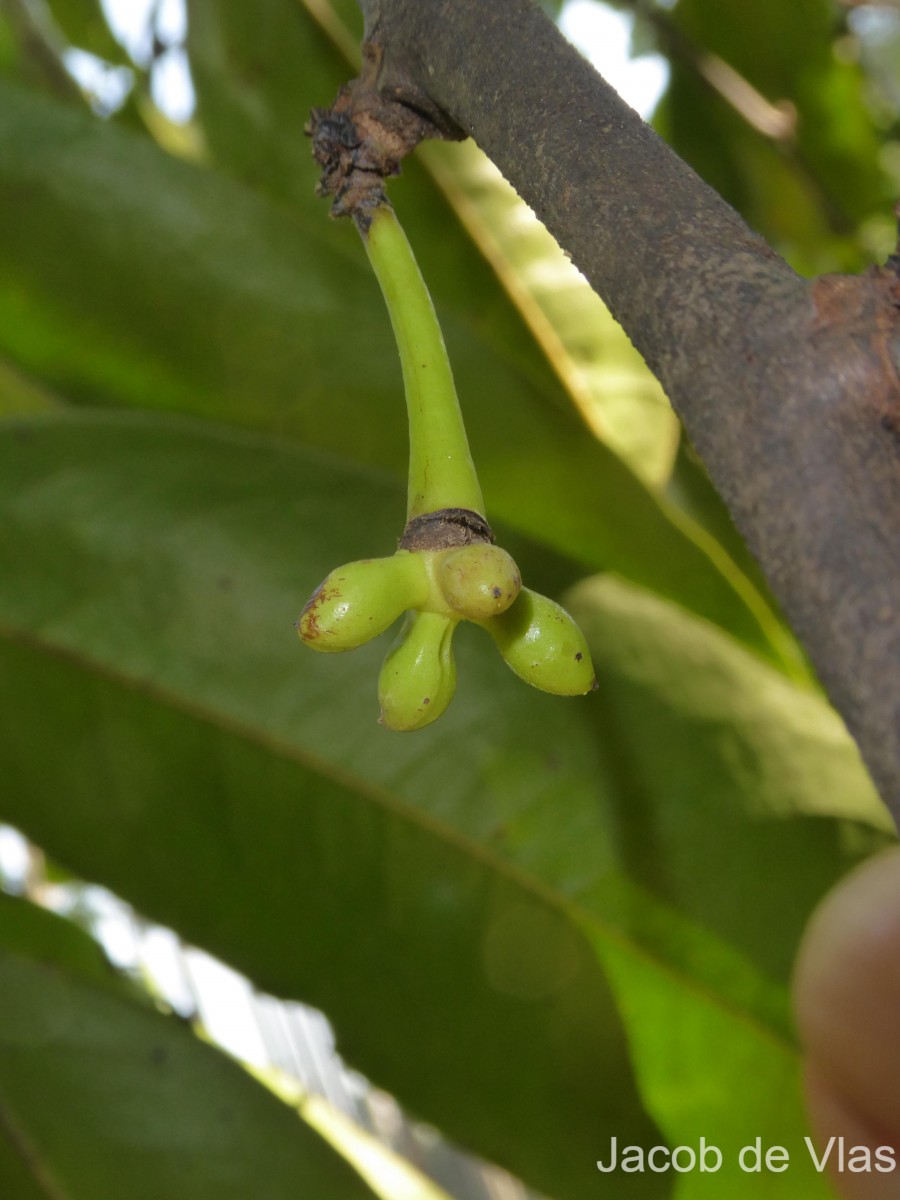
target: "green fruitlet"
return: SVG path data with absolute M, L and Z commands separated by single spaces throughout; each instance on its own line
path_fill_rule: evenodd
M 555 694 L 570 696 L 586 694 L 597 686 L 588 647 L 580 629 L 566 611 L 552 600 L 529 589 L 522 589 L 516 602 L 506 612 L 483 624 L 496 643 L 504 660 L 519 677 L 541 690 Z
M 393 557 L 359 560 L 345 565 L 331 572 L 309 599 L 297 623 L 299 637 L 308 646 L 324 652 L 339 652 L 360 646 L 383 632 L 406 610 L 424 602 L 428 588 L 426 568 L 421 555 L 399 550 Z
M 456 687 L 456 669 L 452 649 L 452 638 L 456 623 L 454 619 L 435 612 L 417 612 L 409 615 L 398 639 L 385 660 L 379 679 L 380 722 L 386 727 L 398 731 L 409 731 L 421 728 L 433 721 L 445 711 L 451 700 Z
M 489 543 L 475 543 L 442 552 L 434 557 L 433 574 L 443 598 L 453 612 L 466 619 L 478 622 L 486 620 L 505 611 L 513 604 L 521 589 L 520 574 L 512 557 L 500 547 Z

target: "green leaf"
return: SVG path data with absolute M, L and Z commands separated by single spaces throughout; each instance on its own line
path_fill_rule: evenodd
M 133 999 L 141 993 L 122 976 L 115 972 L 98 944 L 86 933 L 71 923 L 34 904 L 0 893 L 0 952 L 28 957 L 38 964 L 56 967 L 92 986 L 121 991 Z
M 815 694 L 798 689 L 716 629 L 693 616 L 608 575 L 585 581 L 569 592 L 565 601 L 586 634 L 600 685 L 592 713 L 608 743 L 618 775 L 623 852 L 629 875 L 667 904 L 723 936 L 773 977 L 788 980 L 794 952 L 810 910 L 853 853 L 866 853 L 893 836 L 894 828 L 839 717 Z M 758 879 L 766 878 L 765 897 L 759 893 Z
M 0 85 L 0 219 L 6 234 L 0 245 L 0 351 L 19 367 L 76 400 L 171 409 L 262 428 L 406 477 L 406 430 L 399 369 L 382 301 L 352 230 L 288 211 L 223 178 L 174 161 L 135 136 L 12 87 Z M 714 620 L 792 673 L 806 674 L 794 643 L 756 590 L 712 541 L 640 483 L 617 455 L 589 436 L 559 390 L 553 398 L 472 323 L 479 313 L 440 313 L 490 516 L 593 569 L 610 568 Z M 474 274 L 464 285 L 477 297 L 483 280 Z
M 393 735 L 376 725 L 375 680 L 390 635 L 347 655 L 317 656 L 296 643 L 291 624 L 307 595 L 334 564 L 388 551 L 403 515 L 403 485 L 284 444 L 151 416 L 86 414 L 16 423 L 0 430 L 0 702 L 9 716 L 0 730 L 1 818 L 18 825 L 70 868 L 106 884 L 275 991 L 316 1003 L 334 1020 L 343 1054 L 427 1120 L 561 1200 L 595 1196 L 598 1135 L 648 1142 L 657 1135 L 641 1113 L 617 1011 L 638 1013 L 674 988 L 691 1017 L 695 1106 L 683 1107 L 664 1054 L 639 1062 L 642 1092 L 666 1133 L 704 1132 L 702 1098 L 734 1089 L 731 1135 L 762 1120 L 772 1094 L 735 1078 L 740 1062 L 757 1061 L 762 1078 L 796 1079 L 798 1063 L 786 1032 L 786 967 L 811 906 L 840 873 L 875 844 L 882 815 L 847 735 L 818 696 L 792 685 L 709 624 L 623 582 L 588 581 L 572 597 L 592 642 L 602 686 L 593 697 L 565 701 L 529 690 L 507 670 L 482 630 L 463 627 L 456 636 L 460 689 L 444 718 L 416 735 Z M 660 1037 L 634 1017 L 629 1042 Z M 700 1054 L 705 1026 L 716 1028 L 716 1054 Z M 792 1129 L 802 1123 L 795 1096 L 783 1109 Z M 614 1004 L 603 965 L 608 950 L 616 993 Z
M 37 89 L 45 90 L 64 101 L 81 105 L 83 100 L 79 87 L 68 73 L 60 56 L 61 47 L 53 34 L 47 35 L 47 24 L 39 10 L 31 5 L 6 3 L 0 7 L 0 77 Z
M 680 1200 L 707 1200 L 724 1196 L 731 1200 L 798 1200 L 837 1200 L 829 1180 L 816 1172 L 803 1137 L 811 1135 L 805 1121 L 799 1055 L 785 1039 L 774 1037 L 706 987 L 693 988 L 657 969 L 654 963 L 608 940 L 601 949 L 602 962 L 618 986 L 629 1028 L 639 1077 L 652 1110 L 666 1112 L 665 1132 L 671 1146 L 688 1146 L 699 1155 L 702 1140 L 722 1151 L 722 1167 L 710 1175 L 697 1169 L 678 1176 L 673 1194 Z M 783 1173 L 744 1171 L 738 1160 L 743 1147 L 755 1145 L 758 1137 L 762 1148 L 783 1147 L 789 1154 L 789 1168 Z M 694 944 L 715 971 L 720 958 L 715 949 L 694 938 Z M 682 1165 L 687 1161 L 683 1151 L 678 1158 Z
M 805 0 L 792 4 L 763 0 L 750 10 L 744 5 L 713 0 L 681 0 L 670 18 L 694 48 L 700 66 L 681 57 L 673 60 L 670 89 L 657 114 L 657 123 L 669 142 L 803 273 L 862 268 L 869 260 L 858 228 L 866 219 L 890 206 L 891 193 L 887 175 L 879 164 L 879 141 L 866 100 L 866 81 L 857 63 L 837 47 L 834 8 L 828 0 Z M 746 96 L 742 80 L 748 81 L 767 102 L 795 115 L 794 132 L 782 141 L 768 139 L 753 125 L 758 104 Z M 731 105 L 701 80 L 700 71 L 710 69 L 720 79 L 722 62 L 740 78 L 725 80 L 725 92 L 734 98 Z
M 132 65 L 128 54 L 113 35 L 106 20 L 100 0 L 47 0 L 48 6 L 54 20 L 70 45 L 77 47 L 111 63 L 126 65 Z
M 196 119 L 216 166 L 277 199 L 289 199 L 292 205 L 326 223 L 327 202 L 314 195 L 319 172 L 303 132 L 313 106 L 329 107 L 339 87 L 356 72 L 332 38 L 301 1 L 263 0 L 251 7 L 229 0 L 189 0 L 187 47 L 197 100 Z M 356 54 L 358 45 L 337 16 L 333 19 Z M 328 3 L 315 5 L 317 12 L 330 13 Z M 357 25 L 361 25 L 359 9 L 353 0 Z
M 322 1196 L 334 1200 L 364 1200 L 374 1193 L 298 1116 L 226 1057 L 193 1036 L 185 1025 L 156 1011 L 107 979 L 98 946 L 76 927 L 23 901 L 1 898 L 0 903 L 0 1192 L 17 1200 L 57 1197 L 75 1200 L 184 1200 L 266 1197 Z
M 62 406 L 62 401 L 48 390 L 4 361 L 0 358 L 0 418 L 15 415 L 24 415 L 42 412 L 52 412 Z

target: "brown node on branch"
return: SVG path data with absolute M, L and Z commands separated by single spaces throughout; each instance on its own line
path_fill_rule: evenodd
M 894 206 L 894 213 L 898 222 L 898 235 L 894 251 L 888 258 L 881 273 L 889 277 L 889 295 L 895 307 L 900 308 L 900 201 Z
M 815 308 L 815 322 L 812 328 L 814 344 L 824 362 L 830 344 L 838 330 L 846 347 L 853 347 L 858 352 L 852 356 L 845 353 L 844 362 L 855 362 L 856 403 L 892 437 L 896 448 L 900 448 L 900 377 L 896 364 L 896 349 L 900 340 L 900 253 L 889 256 L 885 266 L 873 266 L 860 275 L 823 275 L 810 282 L 810 292 Z
M 474 511 L 462 508 L 445 508 L 420 515 L 409 521 L 399 542 L 399 549 L 422 551 L 438 551 L 478 543 L 494 543 L 494 535 L 486 519 Z
M 434 109 L 418 88 L 394 85 L 388 90 L 378 87 L 384 51 L 376 41 L 370 41 L 363 44 L 363 64 L 360 76 L 341 88 L 331 108 L 313 108 L 305 132 L 312 137 L 314 158 L 323 170 L 316 194 L 333 198 L 331 212 L 333 216 L 352 216 L 363 231 L 367 230 L 373 210 L 386 201 L 384 180 L 399 173 L 401 160 L 427 137 L 458 140 L 465 134 Z

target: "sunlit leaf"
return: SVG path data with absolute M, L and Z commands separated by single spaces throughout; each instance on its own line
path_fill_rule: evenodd
M 679 440 L 679 424 L 661 388 L 615 320 L 543 226 L 472 142 L 425 147 L 426 161 L 448 195 L 472 237 L 485 254 L 593 431 L 650 484 L 662 484 L 669 478 Z

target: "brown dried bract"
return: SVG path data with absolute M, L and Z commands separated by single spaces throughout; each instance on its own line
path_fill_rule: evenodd
M 410 98 L 380 93 L 378 83 L 382 54 L 379 45 L 369 42 L 363 46 L 363 67 L 359 77 L 341 88 L 331 108 L 312 108 L 306 131 L 313 140 L 313 155 L 323 170 L 316 194 L 333 197 L 331 212 L 335 216 L 352 215 L 363 231 L 368 227 L 373 209 L 386 202 L 384 179 L 399 174 L 401 160 L 426 137 L 457 138 L 462 134 L 449 126 L 440 126 L 418 109 Z

